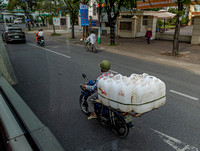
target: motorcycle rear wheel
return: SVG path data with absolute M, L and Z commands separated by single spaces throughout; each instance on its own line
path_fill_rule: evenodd
M 87 101 L 84 100 L 84 96 L 85 95 L 81 94 L 79 100 L 80 107 L 82 111 L 84 114 L 89 115 L 90 113 L 88 110 L 88 105 Z
M 112 130 L 116 133 L 118 137 L 122 139 L 126 138 L 129 133 L 129 127 L 126 123 L 122 116 L 115 114 L 114 121 L 115 119 L 115 126 L 114 124 Z

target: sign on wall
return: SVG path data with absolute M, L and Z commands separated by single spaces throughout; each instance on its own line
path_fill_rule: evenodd
M 86 5 L 80 5 L 80 9 L 81 21 L 81 26 L 88 26 L 89 25 L 88 14 L 88 6 Z
M 53 24 L 56 26 L 60 26 L 60 18 L 58 17 L 53 17 Z
M 91 22 L 91 26 L 97 27 L 97 20 L 92 20 Z

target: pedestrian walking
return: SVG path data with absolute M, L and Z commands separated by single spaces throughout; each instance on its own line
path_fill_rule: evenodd
M 150 44 L 150 40 L 152 36 L 152 33 L 151 28 L 147 28 L 147 33 L 146 31 L 145 37 L 147 37 L 147 44 Z

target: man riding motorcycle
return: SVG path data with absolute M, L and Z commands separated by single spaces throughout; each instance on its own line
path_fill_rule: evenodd
M 43 34 L 43 29 L 38 29 L 38 33 L 37 31 L 36 36 L 37 36 L 36 39 L 37 44 L 40 39 L 41 38 L 43 38 L 44 32 Z
M 101 78 L 106 77 L 110 77 L 114 76 L 114 74 L 110 72 L 109 72 L 111 65 L 109 61 L 107 60 L 103 60 L 100 64 L 101 71 L 102 73 L 97 79 L 95 85 L 89 86 L 91 85 L 83 85 L 83 88 L 89 91 L 94 92 L 95 92 L 92 96 L 88 97 L 87 101 L 88 105 L 88 111 L 91 112 L 91 116 L 87 118 L 90 120 L 91 119 L 97 118 L 97 116 L 94 110 L 94 105 L 92 101 L 92 100 L 96 100 L 97 98 L 97 90 L 98 82 Z

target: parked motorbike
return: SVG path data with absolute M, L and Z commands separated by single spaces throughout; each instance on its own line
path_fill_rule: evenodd
M 128 135 L 129 131 L 129 128 L 133 128 L 132 119 L 133 116 L 137 116 L 136 114 L 134 115 L 120 111 L 104 105 L 103 104 L 96 101 L 97 100 L 91 97 L 92 99 L 89 101 L 93 101 L 96 115 L 97 115 L 97 120 L 104 125 L 108 126 L 119 138 L 124 138 Z M 81 111 L 82 109 L 83 113 L 89 116 L 91 114 L 88 110 L 88 104 L 86 100 L 89 99 L 87 98 L 96 92 L 91 92 L 87 90 L 86 91 L 83 87 L 84 84 L 91 85 L 93 85 L 97 82 L 94 80 L 88 80 L 86 75 L 84 74 L 82 74 L 83 78 L 87 80 L 89 82 L 83 83 L 80 86 L 82 90 L 81 93 L 79 100 Z
M 41 46 L 44 46 L 45 44 L 45 42 L 44 37 L 39 37 L 38 40 L 37 44 Z

